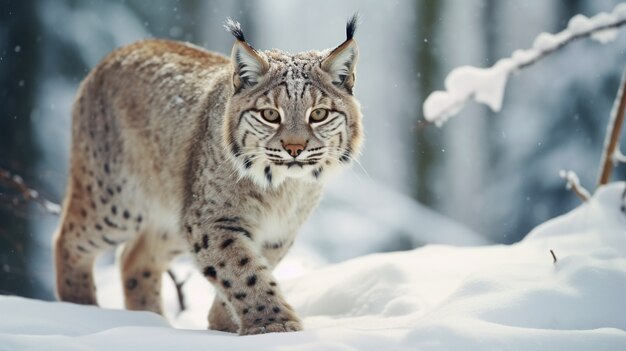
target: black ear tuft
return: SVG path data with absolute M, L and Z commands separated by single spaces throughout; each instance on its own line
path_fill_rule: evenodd
M 355 31 L 356 33 L 357 26 L 359 19 L 359 14 L 360 13 L 356 12 L 348 19 L 348 21 L 346 25 L 346 33 L 347 39 L 345 40 L 350 40 L 353 38 Z
M 224 28 L 228 31 L 239 41 L 245 42 L 244 34 L 241 28 L 241 27 L 240 23 L 235 21 L 230 18 L 227 18 L 226 22 L 224 24 Z

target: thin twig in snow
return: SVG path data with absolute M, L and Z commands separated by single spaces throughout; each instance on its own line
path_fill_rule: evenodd
M 554 252 L 552 251 L 554 250 L 550 250 L 550 252 L 552 256 L 553 260 L 553 264 L 555 264 L 557 261 L 557 257 L 556 257 Z
M 588 190 L 581 186 L 579 179 L 575 172 L 562 170 L 559 173 L 560 177 L 567 180 L 566 185 L 566 190 L 572 190 L 579 198 L 585 202 L 588 201 L 591 196 Z
M 623 74 L 618 92 L 612 108 L 610 119 L 607 126 L 598 179 L 598 186 L 608 183 L 613 169 L 615 159 L 622 159 L 624 155 L 622 155 L 618 147 L 624 118 L 624 114 L 626 110 L 626 94 L 624 94 L 626 87 L 626 69 Z

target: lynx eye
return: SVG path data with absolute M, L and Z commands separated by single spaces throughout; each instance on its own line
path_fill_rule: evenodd
M 280 117 L 279 112 L 273 109 L 265 109 L 261 111 L 261 113 L 262 117 L 267 121 L 271 123 L 279 123 L 280 121 Z
M 310 115 L 310 122 L 320 122 L 326 119 L 330 112 L 326 109 L 320 108 L 313 110 Z

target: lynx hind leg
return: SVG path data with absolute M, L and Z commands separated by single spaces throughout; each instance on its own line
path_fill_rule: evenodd
M 54 240 L 56 275 L 56 291 L 60 300 L 84 304 L 96 304 L 96 299 L 92 265 L 100 252 L 111 249 L 129 239 L 138 227 L 127 218 L 113 199 L 113 189 L 105 190 L 106 185 L 101 181 L 90 182 L 86 180 L 81 181 L 74 177 L 68 188 L 61 223 L 55 235 Z
M 124 290 L 126 308 L 130 310 L 145 310 L 163 314 L 161 295 L 162 276 L 172 259 L 179 255 L 185 250 L 184 243 L 178 240 L 175 236 L 165 232 L 160 233 L 155 231 L 144 230 L 134 239 L 126 244 L 121 257 L 121 273 Z
M 67 205 L 60 224 L 54 237 L 54 252 L 56 276 L 56 292 L 59 300 L 82 304 L 96 304 L 95 286 L 93 276 L 93 264 L 98 254 L 107 247 L 107 244 L 95 238 L 95 229 L 93 223 L 89 223 L 88 212 L 79 198 L 75 187 L 69 187 Z
M 230 312 L 226 309 L 228 308 L 226 303 L 223 299 L 216 295 L 213 304 L 210 310 L 208 318 L 209 324 L 209 329 L 233 333 L 237 333 L 239 329 L 239 326 L 233 319 Z
M 92 271 L 94 261 L 97 255 L 96 251 L 83 243 L 75 240 L 77 233 L 69 228 L 76 226 L 71 222 L 63 223 L 60 226 L 55 236 L 56 293 L 59 300 L 81 304 L 97 304 L 96 300 L 94 280 Z

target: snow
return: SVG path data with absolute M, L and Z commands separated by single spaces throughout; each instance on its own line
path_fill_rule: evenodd
M 590 18 L 580 14 L 572 17 L 568 24 L 567 28 L 556 34 L 542 33 L 537 36 L 533 43 L 532 48 L 525 50 L 516 50 L 510 57 L 501 59 L 490 68 L 479 68 L 468 66 L 459 67 L 453 70 L 445 80 L 445 91 L 435 91 L 428 96 L 423 105 L 423 111 L 425 119 L 440 126 L 462 109 L 467 101 L 471 99 L 488 106 L 495 112 L 500 111 L 507 81 L 512 74 L 553 52 L 559 48 L 580 37 L 590 36 L 591 38 L 604 44 L 614 40 L 617 36 L 617 28 L 626 22 L 626 4 L 622 3 L 617 5 L 611 13 L 602 12 Z
M 489 244 L 488 240 L 475 232 L 419 203 L 406 194 L 395 191 L 386 184 L 382 184 L 351 170 L 330 182 L 321 204 L 310 220 L 306 222 L 296 242 L 296 247 L 301 245 L 315 249 L 316 253 L 334 262 L 375 252 L 414 248 L 427 244 L 447 244 L 459 246 Z M 389 247 L 390 243 L 403 246 L 399 247 Z
M 504 90 L 509 73 L 514 69 L 516 63 L 511 59 L 504 59 L 499 61 L 492 67 L 488 69 L 483 69 L 470 66 L 465 66 L 454 69 L 448 76 L 445 81 L 446 91 L 435 91 L 424 101 L 424 113 L 427 120 L 437 123 L 443 123 L 449 117 L 459 112 L 463 107 L 466 100 L 472 98 L 479 102 L 486 104 L 494 111 L 499 111 L 501 107 Z M 431 116 L 443 116 L 436 119 Z
M 626 155 L 623 154 L 619 148 L 616 148 L 613 153 L 611 159 L 612 157 L 612 162 L 616 165 L 619 163 L 626 163 Z
M 591 197 L 588 190 L 582 187 L 578 176 L 575 172 L 570 170 L 566 171 L 567 170 L 562 170 L 558 173 L 560 177 L 566 180 L 566 189 L 569 190 L 573 189 L 579 193 L 582 198 L 587 199 Z
M 183 348 L 189 350 L 407 350 L 626 350 L 626 235 L 626 216 L 620 211 L 621 193 L 626 185 L 623 181 L 600 188 L 590 200 L 569 213 L 540 225 L 521 242 L 510 246 L 455 247 L 443 245 L 431 245 L 411 251 L 371 255 L 301 273 L 297 278 L 281 279 L 286 294 L 304 321 L 304 332 L 241 337 L 231 334 L 204 330 L 211 290 L 202 277 L 194 272 L 184 289 L 190 309 L 176 316 L 176 300 L 167 282 L 164 296 L 171 325 L 162 317 L 146 312 L 135 312 L 3 296 L 0 301 L 0 350 L 167 350 Z M 104 307 L 120 307 L 121 293 L 114 266 L 104 266 L 98 270 L 99 298 Z M 177 274 L 191 269 L 186 260 L 176 263 Z M 302 257 L 292 255 L 279 271 Z M 555 264 L 549 250 L 555 251 L 557 260 Z

